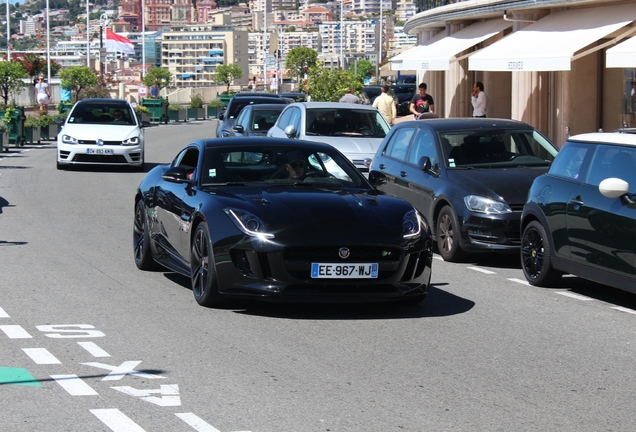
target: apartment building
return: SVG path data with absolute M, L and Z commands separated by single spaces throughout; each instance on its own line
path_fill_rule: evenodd
M 418 7 L 415 0 L 397 0 L 397 5 L 395 11 L 395 17 L 398 22 L 404 22 L 416 15 L 418 10 L 417 7 Z
M 173 85 L 177 87 L 204 87 L 217 84 L 213 76 L 217 65 L 235 63 L 240 65 L 244 74 L 237 84 L 247 84 L 248 78 L 249 56 L 249 41 L 248 32 L 243 30 L 235 30 L 232 26 L 192 25 L 193 26 L 174 27 L 162 34 L 162 66 L 170 71 L 174 77 Z
M 352 0 L 352 5 L 351 9 L 353 13 L 359 16 L 367 16 L 376 14 L 380 14 L 381 6 L 383 11 L 390 11 L 395 9 L 394 5 L 392 0 Z

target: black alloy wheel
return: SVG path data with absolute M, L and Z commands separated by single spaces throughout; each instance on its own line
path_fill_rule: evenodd
M 545 229 L 538 221 L 531 221 L 524 230 L 522 237 L 521 252 L 521 262 L 524 275 L 531 285 L 545 287 L 552 286 L 558 282 L 563 273 L 553 268 L 551 258 L 551 245 Z
M 439 253 L 445 261 L 454 262 L 458 262 L 463 258 L 464 254 L 459 244 L 459 225 L 457 221 L 457 218 L 450 206 L 446 206 L 440 211 L 436 226 L 436 238 Z
M 191 283 L 194 296 L 199 305 L 207 307 L 218 307 L 227 303 L 218 290 L 218 284 L 209 230 L 205 223 L 202 223 L 197 226 L 193 237 L 190 261 L 191 269 Z
M 138 200 L 135 206 L 133 238 L 134 256 L 136 266 L 142 270 L 155 270 L 158 266 L 153 259 L 150 244 L 150 239 L 147 221 L 146 209 L 143 200 Z

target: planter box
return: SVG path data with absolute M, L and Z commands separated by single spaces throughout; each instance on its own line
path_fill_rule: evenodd
M 26 117 L 24 113 L 24 107 L 15 107 L 16 109 L 12 111 L 11 118 L 7 125 L 9 130 L 8 135 L 8 140 L 5 144 L 6 147 L 9 143 L 13 143 L 17 146 L 24 145 L 25 139 L 25 134 L 24 121 Z M 0 117 L 4 117 L 6 112 L 5 110 L 0 110 Z
M 207 117 L 217 117 L 219 108 L 220 107 L 216 106 L 207 105 Z
M 190 119 L 204 119 L 205 117 L 205 108 L 187 108 L 187 118 Z
M 40 142 L 41 138 L 40 131 L 40 127 L 33 128 L 31 127 L 25 127 L 25 140 L 31 144 L 36 144 Z
M 0 152 L 8 151 L 9 137 L 7 132 L 5 132 L 0 134 Z
M 180 110 L 169 110 L 168 113 L 170 122 L 171 121 L 179 122 L 182 121 L 186 122 L 186 118 L 187 114 L 186 109 L 182 109 Z
M 58 132 L 59 132 L 59 125 L 54 123 L 47 126 L 42 126 L 40 129 L 40 134 L 41 140 L 47 140 L 52 141 L 56 140 Z
M 150 121 L 168 123 L 168 103 L 167 99 L 163 98 L 159 98 L 155 99 L 142 99 L 142 106 L 147 107 L 150 111 Z

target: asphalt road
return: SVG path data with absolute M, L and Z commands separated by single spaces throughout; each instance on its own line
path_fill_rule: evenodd
M 207 309 L 196 305 L 187 279 L 169 272 L 141 272 L 134 266 L 132 244 L 133 195 L 144 173 L 103 169 L 55 170 L 55 146 L 10 148 L 0 160 L 0 431 L 198 431 L 307 432 L 336 431 L 635 431 L 636 379 L 632 363 L 636 357 L 636 297 L 568 276 L 556 288 L 538 289 L 525 284 L 515 256 L 479 256 L 472 262 L 453 264 L 434 259 L 431 292 L 423 304 L 414 308 L 279 305 L 244 303 L 229 309 Z M 212 121 L 153 127 L 146 131 L 148 167 L 169 162 L 184 144 L 197 138 L 213 135 L 215 128 Z

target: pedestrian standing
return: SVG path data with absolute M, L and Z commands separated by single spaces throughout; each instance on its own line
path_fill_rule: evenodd
M 429 112 L 434 114 L 434 101 L 432 97 L 427 92 L 427 83 L 420 83 L 418 90 L 418 94 L 415 94 L 411 100 L 409 108 L 410 112 L 414 114 L 416 120 L 420 114 Z
M 487 111 L 488 100 L 487 96 L 484 91 L 484 86 L 482 82 L 478 81 L 474 83 L 471 96 L 471 101 L 473 108 L 473 117 L 480 117 L 485 118 Z
M 339 102 L 344 103 L 349 103 L 358 104 L 361 102 L 360 101 L 359 97 L 354 94 L 354 89 L 352 88 L 341 98 L 340 98 Z
M 393 124 L 397 114 L 396 109 L 396 105 L 394 99 L 387 94 L 390 88 L 388 85 L 384 84 L 381 88 L 381 93 L 374 101 L 372 105 L 375 108 L 382 114 L 389 124 Z

